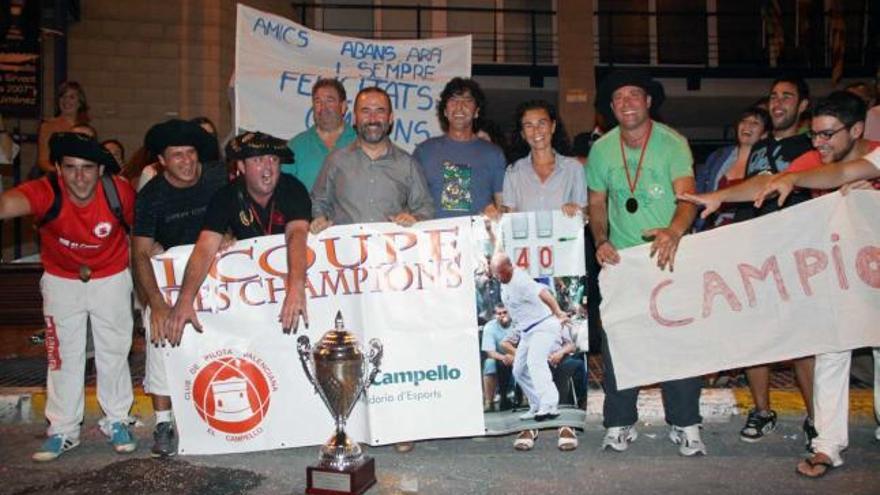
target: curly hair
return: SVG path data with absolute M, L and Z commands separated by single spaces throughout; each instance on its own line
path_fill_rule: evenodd
M 487 100 L 485 95 L 479 85 L 475 80 L 467 78 L 455 77 L 447 83 L 440 95 L 440 100 L 437 106 L 437 115 L 443 132 L 447 132 L 449 127 L 449 122 L 445 115 L 445 111 L 450 97 L 468 94 L 473 97 L 476 105 L 477 117 L 474 121 L 472 127 L 475 133 L 480 127 L 480 122 L 482 115 L 486 110 Z

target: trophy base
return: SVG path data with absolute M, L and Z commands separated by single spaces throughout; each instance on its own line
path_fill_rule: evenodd
M 371 457 L 365 457 L 361 463 L 342 470 L 338 470 L 317 466 L 307 466 L 307 483 L 306 494 L 313 495 L 361 495 L 376 483 L 375 470 L 375 460 Z

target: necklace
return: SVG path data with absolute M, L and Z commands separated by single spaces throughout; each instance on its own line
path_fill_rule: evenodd
M 631 176 L 626 163 L 626 157 L 624 147 L 624 143 L 622 133 L 620 137 L 620 146 L 622 161 L 631 195 L 625 202 L 625 208 L 630 214 L 634 214 L 639 208 L 638 200 L 634 196 L 635 190 L 641 173 L 643 161 L 647 147 L 649 141 L 653 130 L 653 123 L 649 120 L 649 129 L 641 150 L 634 180 Z

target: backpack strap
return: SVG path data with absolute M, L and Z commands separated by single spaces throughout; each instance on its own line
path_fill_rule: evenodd
M 41 228 L 58 217 L 60 213 L 62 204 L 62 193 L 57 173 L 51 172 L 46 175 L 53 192 L 53 201 L 50 207 L 47 211 L 45 215 L 41 218 L 37 224 L 37 228 Z
M 102 174 L 101 179 L 106 200 L 109 207 L 112 213 L 124 230 L 126 234 L 130 234 L 130 227 L 125 220 L 117 188 L 111 175 L 106 174 Z
M 103 186 L 105 198 L 112 213 L 127 235 L 130 231 L 130 227 L 125 220 L 117 188 L 111 176 L 106 175 L 102 175 L 101 179 Z M 41 228 L 57 218 L 60 213 L 62 205 L 62 193 L 57 173 L 52 172 L 46 175 L 52 188 L 53 194 L 53 203 L 39 222 L 36 227 Z

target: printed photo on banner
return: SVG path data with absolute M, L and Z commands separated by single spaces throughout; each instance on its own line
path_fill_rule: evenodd
M 446 82 L 455 77 L 469 77 L 471 72 L 471 36 L 417 40 L 372 40 L 338 36 L 312 30 L 285 18 L 238 4 L 236 39 L 235 94 L 235 124 L 237 129 L 257 130 L 287 139 L 313 126 L 311 88 L 319 78 L 338 78 L 345 87 L 349 101 L 348 109 L 353 110 L 352 99 L 362 88 L 376 86 L 386 91 L 391 99 L 394 121 L 391 132 L 391 141 L 409 152 L 421 141 L 442 134 L 436 116 L 436 107 L 439 95 Z M 345 116 L 347 124 L 351 124 L 351 113 Z
M 498 223 L 475 217 L 475 252 L 479 252 L 474 279 L 480 329 L 480 352 L 486 432 L 491 435 L 506 434 L 528 428 L 544 427 L 532 419 L 520 419 L 530 408 L 528 398 L 516 382 L 513 364 L 521 339 L 509 308 L 504 306 L 501 296 L 501 283 L 492 273 L 490 267 L 492 254 L 499 249 L 508 255 L 516 269 L 524 270 L 529 276 L 545 286 L 562 310 L 571 317 L 571 326 L 558 328 L 558 342 L 548 351 L 547 362 L 558 397 L 559 417 L 554 419 L 554 426 L 583 427 L 587 395 L 587 352 L 589 348 L 585 287 L 583 219 L 579 215 L 573 218 L 565 216 L 561 211 L 506 213 Z

